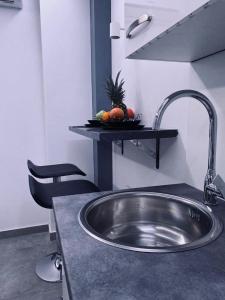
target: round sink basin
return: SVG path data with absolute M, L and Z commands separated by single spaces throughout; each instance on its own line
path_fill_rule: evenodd
M 222 231 L 222 224 L 212 212 L 210 208 L 197 201 L 171 195 L 146 192 L 122 192 L 101 197 L 90 202 L 81 209 L 79 216 L 79 220 L 80 224 L 85 231 L 94 238 L 100 241 L 113 246 L 129 250 L 144 252 L 174 252 L 188 250 L 203 246 L 216 239 Z

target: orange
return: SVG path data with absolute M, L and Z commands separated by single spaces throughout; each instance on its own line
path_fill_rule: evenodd
M 104 112 L 101 117 L 101 120 L 104 122 L 108 122 L 110 119 L 110 113 L 108 112 Z

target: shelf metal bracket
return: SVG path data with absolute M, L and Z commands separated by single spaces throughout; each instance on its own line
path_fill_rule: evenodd
M 158 136 L 156 139 L 155 151 L 152 150 L 145 146 L 141 141 L 137 139 L 138 140 L 126 140 L 126 143 L 128 143 L 136 147 L 140 150 L 147 154 L 152 158 L 155 159 L 156 163 L 156 169 L 159 169 L 160 157 L 160 139 Z M 117 140 L 119 141 L 114 141 L 117 146 L 121 147 L 121 154 L 124 155 L 124 140 Z
M 156 139 L 156 169 L 159 169 L 160 161 L 160 139 L 158 136 Z

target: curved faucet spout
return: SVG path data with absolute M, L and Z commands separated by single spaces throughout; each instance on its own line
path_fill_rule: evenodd
M 205 181 L 205 192 L 206 194 L 206 188 L 212 183 L 214 178 L 216 174 L 216 154 L 217 132 L 217 115 L 214 107 L 210 100 L 206 96 L 199 92 L 192 90 L 182 90 L 176 92 L 172 94 L 164 100 L 162 104 L 159 108 L 155 116 L 153 124 L 153 129 L 157 130 L 160 129 L 160 126 L 164 113 L 169 105 L 179 98 L 188 97 L 194 98 L 204 105 L 208 113 L 210 122 L 209 131 L 209 139 L 208 162 L 208 169 Z M 210 202 L 208 198 L 205 194 L 205 202 Z

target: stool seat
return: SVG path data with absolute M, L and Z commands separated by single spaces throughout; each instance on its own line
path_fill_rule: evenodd
M 72 164 L 58 164 L 52 165 L 38 166 L 29 160 L 27 161 L 28 167 L 32 175 L 38 178 L 44 179 L 47 178 L 51 178 L 64 176 L 73 175 L 79 175 L 86 176 L 86 174 L 76 166 Z
M 52 209 L 52 198 L 54 197 L 70 195 L 81 194 L 87 193 L 98 192 L 100 191 L 98 187 L 96 185 L 89 181 L 85 180 L 77 180 L 65 181 L 54 183 L 41 183 L 37 181 L 31 176 L 29 174 L 29 182 L 31 193 L 36 203 L 45 208 Z

